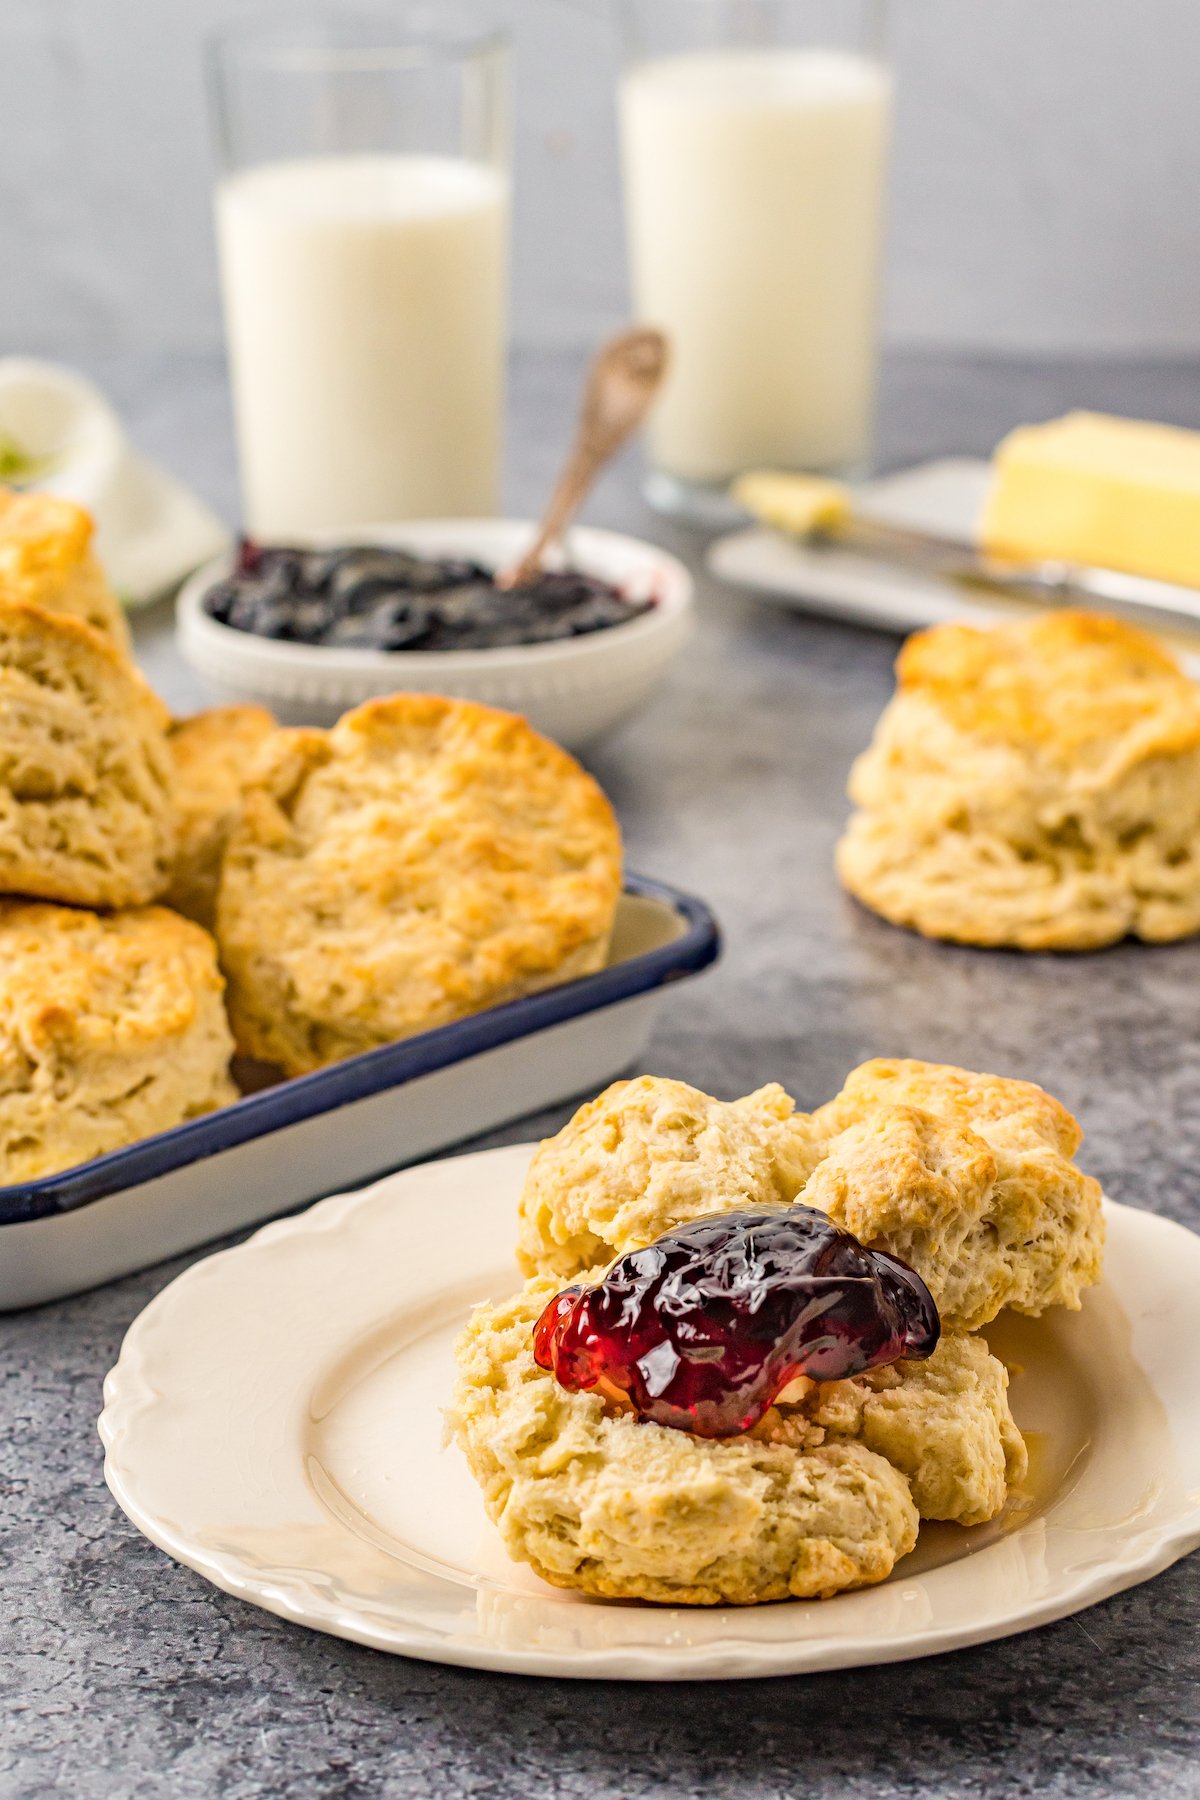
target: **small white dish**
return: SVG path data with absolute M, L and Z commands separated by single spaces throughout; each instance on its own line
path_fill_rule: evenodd
M 104 1391 L 105 1477 L 120 1506 L 153 1543 L 224 1590 L 296 1622 L 385 1650 L 441 1662 L 532 1674 L 660 1680 L 764 1676 L 909 1659 L 1005 1636 L 1064 1616 L 1157 1573 L 1200 1542 L 1199 1238 L 1156 1216 L 1110 1204 L 1106 1279 L 1078 1313 L 999 1321 L 988 1336 L 1016 1372 L 1011 1403 L 1033 1451 L 1031 1485 L 988 1527 L 923 1526 L 919 1545 L 886 1583 L 825 1602 L 802 1601 L 739 1609 L 681 1609 L 596 1601 L 553 1589 L 507 1558 L 459 1452 L 443 1446 L 441 1410 L 451 1390 L 453 1341 L 473 1301 L 508 1293 L 520 1282 L 512 1258 L 516 1203 L 532 1146 L 516 1146 L 419 1167 L 265 1229 L 247 1243 L 195 1265 L 159 1295 L 132 1325 Z
M 606 531 L 580 527 L 568 533 L 570 565 L 611 581 L 636 598 L 654 597 L 654 609 L 623 624 L 558 643 L 453 652 L 381 651 L 284 643 L 233 630 L 205 614 L 202 596 L 231 566 L 225 556 L 210 563 L 190 578 L 177 599 L 177 633 L 181 653 L 219 699 L 265 704 L 287 723 L 331 724 L 347 709 L 375 696 L 401 691 L 428 691 L 471 699 L 523 714 L 538 729 L 571 749 L 582 747 L 618 723 L 651 693 L 684 643 L 692 623 L 692 579 L 680 561 L 648 543 Z M 529 521 L 487 519 L 407 522 L 304 535 L 305 544 L 375 543 L 439 555 L 466 555 L 498 569 L 523 551 L 535 528 Z
M 1035 601 L 969 589 L 935 576 L 836 547 L 796 541 L 777 531 L 755 525 L 719 538 L 707 550 L 708 569 L 721 580 L 751 590 L 787 608 L 902 633 L 951 621 L 986 625 L 1029 616 L 1047 609 Z M 862 516 L 971 545 L 977 540 L 977 527 L 991 479 L 991 464 L 979 459 L 960 457 L 935 461 L 872 480 L 855 489 L 855 506 Z M 1157 631 L 1193 675 L 1200 676 L 1200 628 Z
M 230 533 L 211 510 L 169 473 L 150 462 L 132 447 L 116 414 L 98 387 L 70 369 L 40 359 L 0 356 L 0 441 L 27 455 L 33 472 L 27 484 L 73 500 L 90 511 L 96 526 L 95 546 L 113 588 L 127 607 L 141 606 L 172 590 L 199 565 L 227 549 Z

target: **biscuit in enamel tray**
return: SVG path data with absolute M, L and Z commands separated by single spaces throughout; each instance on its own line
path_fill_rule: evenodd
M 103 915 L 82 909 L 3 898 L 0 902 L 0 1183 L 36 1180 L 181 1123 L 238 1098 L 228 1073 L 232 1042 L 222 1003 L 223 986 L 213 940 L 196 925 L 157 905 Z
M 209 929 L 214 925 L 217 893 L 225 849 L 240 812 L 243 793 L 251 780 L 257 753 L 276 728 L 274 717 L 262 706 L 242 705 L 215 708 L 171 722 L 168 739 L 173 769 L 173 791 L 178 818 L 177 851 L 165 903 Z
M 279 730 L 265 746 L 226 848 L 217 905 L 217 933 L 230 986 L 230 1010 L 240 1050 L 294 1075 L 597 970 L 606 960 L 621 884 L 621 843 L 615 815 L 597 784 L 569 755 L 515 716 L 470 702 L 406 693 L 369 703 L 345 715 L 331 731 Z
M 168 886 L 174 857 L 176 826 L 165 708 L 125 656 L 106 636 L 81 619 L 0 598 L 0 891 L 93 907 L 135 906 L 158 899 Z
M 94 524 L 85 510 L 69 500 L 41 492 L 21 492 L 0 488 L 0 598 L 37 604 L 46 610 L 78 618 L 108 636 L 121 651 L 129 653 L 130 635 L 125 615 L 107 580 L 92 545 Z

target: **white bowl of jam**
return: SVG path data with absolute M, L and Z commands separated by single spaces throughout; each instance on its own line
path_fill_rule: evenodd
M 393 691 L 427 691 L 468 698 L 523 714 L 534 726 L 570 748 L 579 748 L 616 725 L 650 695 L 683 645 L 692 623 L 692 579 L 679 560 L 645 542 L 598 529 L 572 528 L 566 548 L 533 582 L 508 592 L 497 587 L 492 574 L 515 560 L 533 535 L 529 521 L 488 520 L 415 521 L 306 535 L 285 545 L 247 543 L 193 574 L 178 598 L 177 629 L 181 653 L 219 700 L 264 704 L 286 723 L 330 724 L 351 706 Z

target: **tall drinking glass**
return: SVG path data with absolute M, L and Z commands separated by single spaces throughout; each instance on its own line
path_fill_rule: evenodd
M 487 514 L 497 509 L 506 324 L 509 191 L 506 51 L 502 40 L 474 32 L 444 0 L 436 6 L 400 7 L 376 18 L 341 15 L 314 22 L 233 29 L 214 43 L 209 67 L 218 162 L 216 225 L 246 524 L 255 535 L 279 537 L 307 527 L 344 527 L 413 516 Z
M 652 500 L 666 509 L 715 520 L 727 481 L 753 465 L 850 474 L 861 471 L 870 455 L 876 370 L 877 304 L 891 92 L 883 51 L 883 0 L 621 0 L 626 53 L 619 100 L 626 213 L 634 303 L 639 318 L 664 328 L 672 339 L 672 369 L 649 423 Z

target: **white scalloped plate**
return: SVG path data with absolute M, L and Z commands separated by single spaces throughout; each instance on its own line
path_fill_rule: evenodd
M 1107 1274 L 1080 1314 L 1001 1322 L 990 1336 L 1016 1374 L 1012 1406 L 1034 1449 L 1031 1485 L 987 1528 L 924 1527 L 918 1547 L 885 1584 L 823 1602 L 792 1602 L 745 1609 L 678 1609 L 588 1600 L 552 1589 L 507 1559 L 457 1450 L 442 1447 L 440 1410 L 451 1386 L 453 1339 L 471 1303 L 518 1284 L 511 1253 L 515 1206 L 531 1147 L 518 1145 L 418 1167 L 264 1229 L 242 1246 L 199 1262 L 163 1291 L 132 1325 L 105 1389 L 106 1478 L 120 1506 L 155 1544 L 223 1589 L 294 1621 L 385 1650 L 448 1663 L 558 1676 L 670 1679 L 760 1676 L 908 1659 L 1000 1637 L 1061 1617 L 1157 1573 L 1200 1542 L 1200 1308 L 1200 1239 L 1167 1220 L 1110 1204 Z

